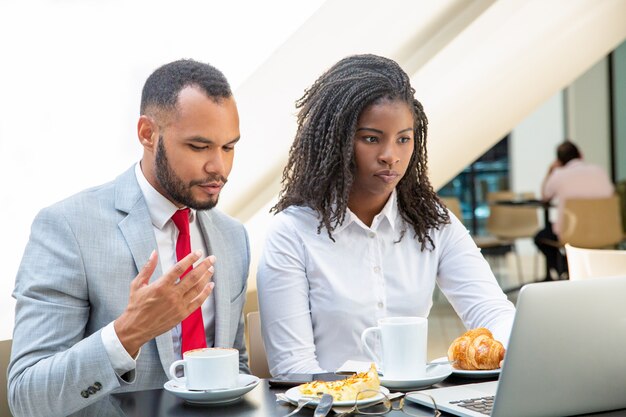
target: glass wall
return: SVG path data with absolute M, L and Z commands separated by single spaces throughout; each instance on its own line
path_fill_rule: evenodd
M 438 191 L 442 197 L 455 197 L 460 200 L 463 217 L 463 222 L 473 235 L 485 235 L 485 223 L 489 213 L 489 208 L 486 199 L 487 193 L 497 191 L 510 189 L 509 172 L 509 136 L 507 136 L 466 168 L 447 184 Z
M 612 89 L 612 129 L 614 145 L 615 180 L 618 181 L 626 180 L 626 42 L 623 42 L 611 55 L 611 71 L 612 75 L 611 79 Z

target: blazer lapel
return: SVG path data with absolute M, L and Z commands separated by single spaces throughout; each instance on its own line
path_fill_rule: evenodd
M 230 340 L 230 294 L 228 268 L 223 268 L 219 265 L 225 265 L 227 261 L 226 255 L 220 242 L 223 240 L 221 233 L 214 223 L 210 210 L 208 211 L 197 211 L 200 226 L 207 246 L 208 254 L 213 254 L 216 258 L 216 263 L 214 267 L 213 281 L 215 285 L 213 292 L 215 303 L 215 332 L 214 347 L 229 347 L 233 344 Z
M 138 272 L 144 266 L 153 250 L 157 250 L 157 243 L 152 228 L 152 224 L 148 208 L 135 177 L 134 166 L 118 178 L 116 184 L 116 209 L 128 214 L 118 225 L 127 243 Z M 166 375 L 169 375 L 169 368 L 174 359 L 173 344 L 171 335 L 169 331 L 156 337 L 156 343 L 162 367 Z M 161 267 L 159 262 L 150 280 L 152 282 L 162 275 Z

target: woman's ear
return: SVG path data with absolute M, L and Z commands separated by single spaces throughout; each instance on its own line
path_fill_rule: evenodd
M 155 147 L 158 136 L 158 127 L 155 122 L 151 117 L 145 115 L 141 115 L 138 121 L 137 128 L 138 138 L 141 144 L 144 148 L 149 151 L 153 151 Z

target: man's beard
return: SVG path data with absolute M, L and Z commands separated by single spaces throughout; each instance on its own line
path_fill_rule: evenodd
M 167 197 L 172 200 L 187 207 L 197 210 L 206 210 L 214 208 L 219 200 L 217 194 L 214 200 L 203 202 L 199 201 L 193 197 L 191 190 L 193 186 L 218 181 L 225 184 L 228 179 L 218 174 L 209 174 L 206 179 L 192 181 L 187 185 L 180 179 L 170 165 L 168 160 L 163 142 L 163 138 L 161 135 L 158 142 L 155 161 L 156 177 L 163 190 L 167 193 Z

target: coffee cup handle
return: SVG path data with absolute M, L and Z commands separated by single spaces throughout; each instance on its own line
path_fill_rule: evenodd
M 187 362 L 183 359 L 181 360 L 177 360 L 171 364 L 169 371 L 169 373 L 172 379 L 176 381 L 181 383 L 185 383 L 185 379 L 176 376 L 176 369 L 180 366 L 182 366 L 184 375 L 186 375 L 185 367 L 186 363 Z
M 380 327 L 371 327 L 367 328 L 362 332 L 361 337 L 362 344 L 364 348 L 366 354 L 375 362 L 378 369 L 380 370 L 382 361 L 373 351 L 369 346 L 367 342 L 367 336 L 371 333 L 376 333 L 380 334 Z

